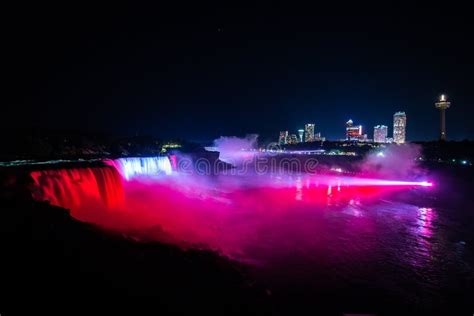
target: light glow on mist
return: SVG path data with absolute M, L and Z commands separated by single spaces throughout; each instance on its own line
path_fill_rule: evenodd
M 243 138 L 232 136 L 222 136 L 214 141 L 214 147 L 220 154 L 219 159 L 225 162 L 236 165 L 241 163 L 245 160 L 249 160 L 253 158 L 256 154 L 250 151 L 256 148 L 258 135 L 254 134 L 250 134 Z

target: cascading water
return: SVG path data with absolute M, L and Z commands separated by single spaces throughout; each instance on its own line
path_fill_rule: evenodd
M 121 158 L 113 160 L 106 161 L 107 164 L 114 166 L 127 181 L 136 176 L 145 175 L 143 176 L 163 175 L 161 174 L 170 175 L 172 172 L 172 167 L 170 161 L 168 157 L 135 157 L 131 158 Z
M 34 192 L 34 197 L 39 200 L 48 200 L 51 204 L 71 209 L 75 209 L 85 205 L 92 205 L 96 204 L 111 208 L 119 207 L 122 203 L 124 198 L 123 189 L 120 175 L 115 168 L 105 166 L 103 167 L 94 167 L 63 169 L 43 170 L 31 172 L 31 176 L 36 184 L 36 189 Z
M 119 207 L 123 204 L 124 198 L 122 179 L 129 180 L 134 177 L 141 175 L 145 176 L 168 175 L 172 173 L 172 167 L 168 157 L 147 157 L 143 158 L 121 158 L 114 160 L 105 161 L 106 166 L 96 167 L 75 168 L 65 169 L 57 169 L 33 171 L 31 175 L 36 185 L 36 189 L 34 193 L 34 197 L 39 200 L 48 200 L 51 204 L 71 209 L 77 209 L 86 205 L 101 205 L 107 208 L 115 208 Z

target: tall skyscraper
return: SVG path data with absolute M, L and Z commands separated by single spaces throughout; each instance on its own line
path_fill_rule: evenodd
M 305 142 L 310 142 L 314 141 L 314 134 L 315 124 L 314 124 L 309 123 L 305 125 Z
M 446 121 L 445 113 L 447 108 L 449 108 L 451 103 L 447 101 L 446 96 L 442 94 L 439 101 L 435 103 L 435 107 L 440 110 L 440 140 L 444 141 L 445 139 L 446 141 L 446 125 L 445 121 Z
M 407 120 L 405 112 L 396 112 L 393 117 L 394 118 L 393 125 L 393 141 L 398 144 L 400 144 L 405 143 L 406 137 L 406 120 Z
M 349 141 L 356 140 L 360 140 L 362 136 L 362 127 L 361 125 L 355 126 L 354 127 L 353 122 L 350 118 L 350 120 L 346 122 L 346 140 L 351 140 Z
M 385 143 L 387 142 L 388 128 L 387 126 L 383 125 L 378 125 L 374 127 L 374 142 L 377 143 Z
M 304 133 L 304 129 L 300 129 L 298 130 L 299 142 L 303 142 Z
M 287 144 L 288 140 L 288 131 L 280 131 L 279 140 L 279 144 L 282 145 Z

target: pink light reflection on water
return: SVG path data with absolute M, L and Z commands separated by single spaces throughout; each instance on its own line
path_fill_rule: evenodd
M 151 239 L 169 242 L 180 245 L 212 249 L 236 259 L 260 263 L 273 256 L 286 257 L 296 251 L 314 255 L 327 253 L 327 245 L 342 232 L 358 238 L 359 234 L 371 233 L 375 224 L 374 219 L 356 206 L 349 220 L 334 221 L 333 216 L 355 201 L 369 201 L 388 193 L 419 185 L 408 182 L 314 175 L 296 176 L 281 175 L 225 176 L 210 177 L 176 174 L 164 177 L 141 176 L 118 183 L 107 183 L 108 186 L 123 186 L 124 198 L 120 205 L 113 205 L 90 203 L 75 203 L 71 214 L 80 220 L 97 224 L 113 230 L 128 233 L 143 239 Z M 349 245 L 333 248 L 331 252 L 343 252 L 349 254 L 362 254 L 370 248 L 369 242 L 367 247 L 353 247 Z M 55 176 L 55 183 L 62 177 L 68 177 L 68 173 L 58 172 Z M 74 190 L 81 186 L 82 181 L 69 186 Z M 75 198 L 79 200 L 82 190 L 77 190 Z M 65 197 L 50 200 L 63 202 Z M 50 190 L 48 194 L 62 194 Z M 75 179 L 63 179 L 70 182 Z
M 429 255 L 432 250 L 432 244 L 430 241 L 433 236 L 433 222 L 436 218 L 436 212 L 431 208 L 427 208 L 423 207 L 418 209 L 417 220 L 417 239 L 419 246 L 420 250 L 426 253 L 425 258 L 430 257 Z

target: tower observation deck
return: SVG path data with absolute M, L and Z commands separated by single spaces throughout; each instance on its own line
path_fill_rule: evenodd
M 446 140 L 446 109 L 450 107 L 451 103 L 447 100 L 446 95 L 442 94 L 440 97 L 439 101 L 435 103 L 435 107 L 440 110 L 440 140 L 442 141 Z

